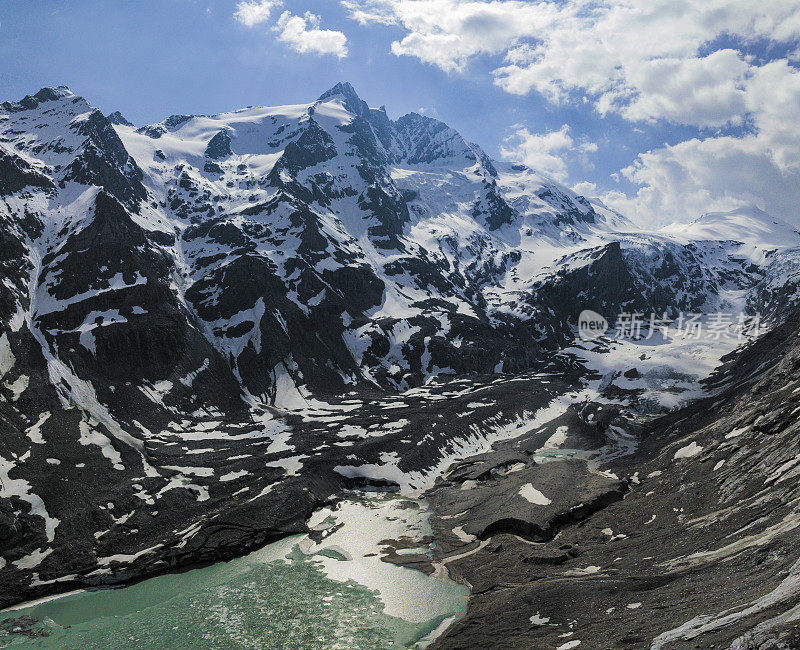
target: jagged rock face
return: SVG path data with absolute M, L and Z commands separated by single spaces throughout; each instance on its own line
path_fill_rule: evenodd
M 329 99 L 340 98 L 344 108 L 354 115 L 365 115 L 370 111 L 369 106 L 360 98 L 352 85 L 348 82 L 340 82 L 319 97 L 318 102 L 321 103 Z
M 719 268 L 707 263 L 707 256 L 698 251 L 695 246 L 687 247 L 654 243 L 624 249 L 625 242 L 616 241 L 594 249 L 585 250 L 562 261 L 562 268 L 536 285 L 536 297 L 566 321 L 574 322 L 582 309 L 589 309 L 613 317 L 621 312 L 642 314 L 645 318 L 650 314 L 676 316 L 680 313 L 699 313 L 725 305 L 720 299 L 726 288 L 742 289 L 752 286 L 760 277 L 759 271 L 743 260 L 732 257 L 724 268 Z
M 764 276 L 748 296 L 748 307 L 750 311 L 761 314 L 773 322 L 781 322 L 789 317 L 797 306 L 800 299 L 800 262 L 797 258 L 780 255 L 772 255 L 766 269 L 757 271 Z
M 169 376 L 181 363 L 185 355 L 199 356 L 199 351 L 208 352 L 211 347 L 190 323 L 188 312 L 181 305 L 167 282 L 174 271 L 172 258 L 147 239 L 147 232 L 134 222 L 121 204 L 111 195 L 102 191 L 96 196 L 89 224 L 68 235 L 64 241 L 41 260 L 38 293 L 39 297 L 33 317 L 51 346 L 58 349 L 62 360 L 82 369 L 87 376 L 140 381 L 144 379 L 159 380 Z
M 99 110 L 94 110 L 88 116 L 81 116 L 69 124 L 77 135 L 86 137 L 81 151 L 67 168 L 62 181 L 73 181 L 77 183 L 102 187 L 138 213 L 138 202 L 145 198 L 146 193 L 142 182 L 142 172 L 130 156 L 108 120 L 102 114 Z
M 210 140 L 205 152 L 206 157 L 213 159 L 223 158 L 233 155 L 230 147 L 231 139 L 227 131 L 221 130 Z
M 111 124 L 129 126 L 134 126 L 131 122 L 127 120 L 121 112 L 116 111 L 106 116 L 108 120 Z
M 457 132 L 440 121 L 412 113 L 399 119 L 396 124 L 397 139 L 400 144 L 400 159 L 411 165 L 418 164 L 433 163 L 449 159 L 458 160 L 463 159 L 477 164 L 478 160 L 475 152 Z
M 66 86 L 60 86 L 56 88 L 45 87 L 32 96 L 28 95 L 18 102 L 8 101 L 4 101 L 0 106 L 5 111 L 12 113 L 32 110 L 38 108 L 42 103 L 56 101 L 73 96 L 71 92 Z
M 0 146 L 0 196 L 12 195 L 26 187 L 47 188 L 53 189 L 53 183 L 49 178 L 38 172 L 22 158 L 7 151 Z

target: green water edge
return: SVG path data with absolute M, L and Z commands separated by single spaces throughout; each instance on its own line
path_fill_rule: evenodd
M 31 629 L 38 638 L 0 632 L 0 648 L 126 648 L 171 649 L 175 648 L 364 649 L 424 647 L 426 638 L 448 619 L 460 619 L 466 612 L 469 590 L 453 582 L 442 586 L 447 589 L 446 605 L 438 616 L 419 624 L 385 614 L 379 594 L 353 581 L 337 582 L 327 578 L 318 561 L 303 554 L 297 543 L 304 537 L 297 534 L 238 559 L 180 573 L 158 576 L 123 588 L 84 591 L 20 609 L 0 613 L 0 621 L 27 615 L 40 619 Z M 422 580 L 436 580 L 420 574 Z

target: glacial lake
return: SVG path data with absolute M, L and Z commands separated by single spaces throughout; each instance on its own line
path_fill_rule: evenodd
M 449 624 L 465 615 L 469 593 L 467 586 L 382 561 L 379 556 L 387 541 L 403 539 L 407 546 L 429 534 L 424 502 L 392 495 L 371 495 L 345 500 L 337 508 L 318 511 L 309 523 L 316 532 L 317 543 L 305 534 L 289 537 L 238 559 L 180 573 L 155 577 L 126 587 L 77 592 L 0 613 L 0 620 L 28 615 L 40 619 L 34 628 L 50 635 L 32 639 L 18 634 L 0 636 L 0 647 L 23 648 L 146 648 L 150 649 L 199 648 L 336 649 L 423 648 Z M 430 552 L 424 545 L 412 552 Z

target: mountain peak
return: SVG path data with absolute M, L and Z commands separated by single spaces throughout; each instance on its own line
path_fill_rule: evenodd
M 353 86 L 348 82 L 339 82 L 334 86 L 320 96 L 317 101 L 322 102 L 335 97 L 340 97 L 344 99 L 343 103 L 346 109 L 355 114 L 362 114 L 368 111 L 369 107 L 360 97 Z
M 130 126 L 135 126 L 129 121 L 128 121 L 120 111 L 115 111 L 106 116 L 112 124 Z
M 73 97 L 74 95 L 70 89 L 66 86 L 61 85 L 56 87 L 45 87 L 41 89 L 33 95 L 28 95 L 18 102 L 2 102 L 3 109 L 11 112 L 16 112 L 34 109 L 42 103 L 50 101 L 54 101 L 68 97 Z
M 735 216 L 776 224 L 783 223 L 779 220 L 774 218 L 765 211 L 754 205 L 743 206 L 729 211 L 713 211 L 704 213 L 693 222 L 709 222 L 727 218 L 731 218 Z
M 339 82 L 320 96 L 319 101 L 338 95 L 341 95 L 347 98 L 357 100 L 361 100 L 354 87 L 348 82 Z
M 728 240 L 754 243 L 781 248 L 800 246 L 800 232 L 792 225 L 770 215 L 756 206 L 744 206 L 733 210 L 724 212 L 708 212 L 691 222 L 684 224 L 676 223 L 664 227 L 661 231 L 697 240 Z
M 39 102 L 52 101 L 75 95 L 66 85 L 60 85 L 56 87 L 44 87 L 32 96 Z
M 741 207 L 728 211 L 717 211 L 704 213 L 689 225 L 709 226 L 721 224 L 736 224 L 742 227 L 754 227 L 776 231 L 795 231 L 794 227 L 783 221 L 769 214 L 755 205 Z

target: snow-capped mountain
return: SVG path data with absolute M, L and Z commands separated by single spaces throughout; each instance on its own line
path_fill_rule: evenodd
M 117 578 L 108 566 L 136 560 L 147 547 L 162 549 L 139 573 L 236 552 L 302 527 L 310 510 L 347 480 L 364 479 L 358 472 L 332 472 L 333 467 L 375 466 L 394 453 L 421 475 L 441 461 L 441 449 L 472 434 L 434 420 L 419 425 L 421 396 L 445 400 L 456 396 L 425 387 L 434 378 L 468 381 L 536 370 L 573 337 L 577 314 L 588 308 L 612 317 L 622 311 L 678 313 L 761 306 L 774 295 L 794 261 L 800 233 L 756 211 L 706 216 L 689 225 L 645 233 L 625 217 L 525 166 L 496 161 L 440 121 L 412 113 L 396 120 L 363 102 L 349 84 L 338 84 L 307 105 L 250 108 L 212 116 L 173 115 L 156 124 L 136 127 L 117 111 L 107 117 L 64 87 L 46 88 L 17 102 L 0 103 L 0 409 L 4 426 L 0 443 L 0 548 L 7 550 L 9 584 L 29 594 L 74 580 L 102 582 Z M 411 415 L 382 443 L 367 431 L 390 426 L 376 408 L 399 395 Z M 480 426 L 497 430 L 525 408 L 499 395 L 509 416 Z M 254 525 L 246 505 L 256 500 L 270 514 Z
M 175 116 L 137 130 L 116 113 L 111 121 L 65 89 L 47 89 L 17 104 L 6 104 L 4 159 L 39 182 L 40 257 L 38 318 L 43 334 L 76 364 L 114 365 L 130 342 L 124 330 L 161 332 L 147 323 L 155 311 L 183 321 L 181 341 L 149 340 L 146 354 L 133 353 L 150 379 L 165 379 L 158 365 L 174 366 L 183 351 L 211 345 L 228 365 L 244 392 L 265 403 L 275 403 L 276 374 L 288 373 L 294 383 L 334 389 L 364 383 L 395 389 L 416 386 L 432 375 L 524 370 L 541 347 L 553 347 L 569 336 L 571 321 L 584 306 L 613 315 L 625 304 L 640 311 L 697 310 L 715 300 L 724 285 L 745 286 L 753 280 L 748 251 L 727 244 L 731 228 L 714 230 L 698 222 L 664 237 L 639 236 L 630 222 L 524 166 L 496 162 L 441 122 L 412 113 L 392 122 L 383 109 L 370 109 L 348 84 L 339 84 L 308 105 L 248 109 L 215 116 Z M 148 312 L 119 319 L 98 317 L 113 307 L 110 296 L 148 292 L 159 282 L 165 290 L 159 295 L 131 299 L 128 307 Z M 106 234 L 120 241 L 119 266 L 95 253 L 87 255 L 98 268 L 67 268 L 76 258 L 71 252 L 107 249 Z M 58 292 L 65 302 L 52 302 Z

